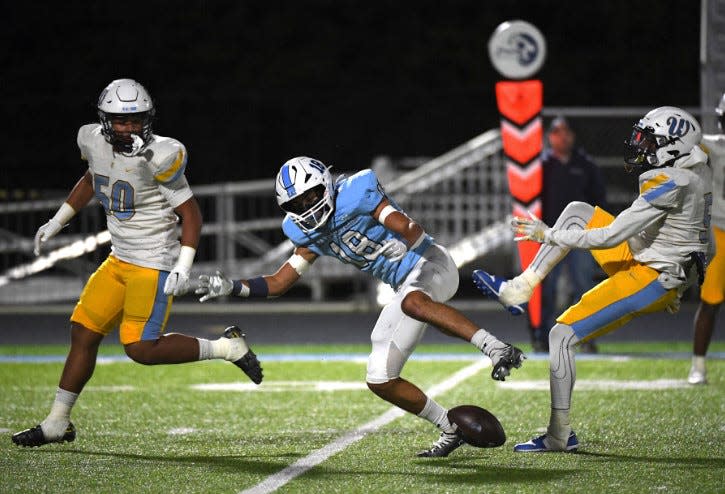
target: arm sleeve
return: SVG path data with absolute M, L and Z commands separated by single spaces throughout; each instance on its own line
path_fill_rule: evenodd
M 667 211 L 654 207 L 640 196 L 633 203 L 629 208 L 621 212 L 610 225 L 605 227 L 585 230 L 558 230 L 552 229 L 547 232 L 546 237 L 547 243 L 570 248 L 587 249 L 599 249 L 613 247 L 635 235 L 666 215 Z

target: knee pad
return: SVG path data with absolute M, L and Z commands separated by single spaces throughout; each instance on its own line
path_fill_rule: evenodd
M 570 347 L 574 345 L 578 340 L 574 332 L 573 328 L 565 324 L 557 323 L 552 328 L 549 333 L 549 345 L 551 349 L 558 348 L 564 343 Z
M 573 201 L 566 206 L 558 218 L 566 220 L 567 224 L 571 224 L 572 223 L 583 228 L 588 224 L 592 217 L 595 209 L 593 206 L 587 203 L 579 201 Z

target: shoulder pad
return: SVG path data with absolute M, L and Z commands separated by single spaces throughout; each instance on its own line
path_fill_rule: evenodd
M 81 158 L 86 161 L 89 154 L 87 149 L 91 147 L 95 138 L 102 137 L 101 130 L 101 125 L 97 123 L 80 126 L 77 136 L 77 144 L 81 153 Z
M 664 169 L 656 169 L 650 170 L 640 175 L 639 180 L 639 192 L 641 197 L 649 203 L 656 207 L 664 209 L 668 209 L 679 204 L 680 192 L 682 187 L 687 185 L 689 181 L 687 175 L 669 167 Z
M 376 174 L 370 168 L 359 172 L 351 176 L 336 184 L 337 190 L 336 209 L 358 213 L 372 213 L 375 209 L 385 197 L 384 191 L 378 182 Z
M 144 157 L 149 164 L 150 169 L 156 181 L 166 184 L 171 183 L 175 181 L 184 175 L 188 157 L 186 149 L 183 144 L 174 139 L 170 138 L 155 136 L 154 141 L 139 155 Z

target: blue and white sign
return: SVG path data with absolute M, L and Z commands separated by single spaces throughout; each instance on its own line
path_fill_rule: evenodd
M 506 78 L 515 79 L 525 79 L 536 73 L 543 65 L 546 55 L 546 44 L 543 35 L 534 25 L 522 20 L 514 20 L 501 23 L 494 32 L 488 43 L 489 55 L 495 69 Z

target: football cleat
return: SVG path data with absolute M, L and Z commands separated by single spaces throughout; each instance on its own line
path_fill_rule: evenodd
M 518 287 L 512 286 L 511 282 L 499 277 L 490 274 L 482 270 L 474 270 L 472 275 L 475 286 L 488 298 L 495 300 L 502 304 L 512 315 L 520 315 L 524 313 L 527 303 L 507 304 L 502 297 L 502 292 L 508 288 L 510 292 L 512 287 L 516 292 L 523 290 L 517 290 Z M 530 297 L 532 293 L 514 293 L 514 297 L 527 301 Z
M 510 375 L 512 368 L 520 368 L 523 362 L 526 358 L 522 351 L 518 348 L 504 342 L 501 348 L 494 348 L 489 351 L 489 358 L 491 358 L 493 365 L 493 369 L 491 375 L 492 379 L 505 382 L 505 378 Z
M 54 440 L 47 440 L 40 425 L 13 434 L 12 441 L 15 445 L 26 447 L 36 447 L 51 443 L 56 443 L 71 442 L 75 440 L 76 436 L 76 430 L 73 424 L 70 422 L 61 438 Z
M 417 453 L 417 457 L 446 457 L 453 451 L 465 443 L 457 427 L 454 433 L 441 432 L 439 439 L 436 441 L 430 449 L 424 450 Z
M 692 367 L 689 372 L 688 377 L 688 383 L 694 385 L 700 385 L 707 384 L 707 375 L 706 370 L 699 370 L 694 367 Z
M 571 452 L 577 450 L 579 443 L 575 433 L 571 431 L 568 438 L 565 450 L 553 449 L 546 445 L 546 440 L 547 436 L 546 434 L 536 437 L 525 443 L 519 443 L 514 446 L 514 452 L 549 452 L 560 451 Z
M 263 370 L 254 352 L 247 346 L 245 335 L 238 326 L 230 326 L 225 329 L 224 333 L 224 337 L 233 340 L 231 341 L 239 347 L 235 349 L 242 356 L 232 362 L 244 372 L 255 384 L 260 384 L 263 379 Z

